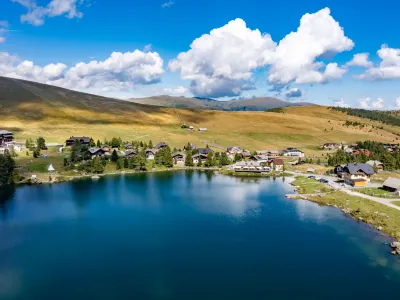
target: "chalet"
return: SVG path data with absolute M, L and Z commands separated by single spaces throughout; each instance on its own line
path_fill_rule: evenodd
M 198 163 L 200 159 L 203 164 L 206 161 L 207 157 L 207 155 L 205 154 L 198 153 L 200 154 L 196 154 L 192 156 L 193 162 L 194 164 L 198 164 Z
M 159 150 L 164 148 L 168 146 L 168 144 L 164 142 L 161 142 L 157 144 L 154 148 L 154 149 Z
M 269 166 L 276 171 L 280 171 L 283 170 L 284 165 L 284 161 L 281 159 L 276 158 L 274 159 L 269 162 Z
M 334 175 L 335 173 L 338 177 L 339 178 L 343 178 L 344 171 L 343 170 L 346 165 L 342 164 L 344 165 L 337 165 L 334 169 Z
M 400 190 L 400 179 L 391 177 L 389 177 L 383 184 L 383 189 L 384 189 L 391 192 L 399 192 Z
M 91 158 L 94 159 L 96 157 L 104 157 L 105 153 L 103 149 L 101 148 L 90 148 L 89 151 L 91 155 Z
M 248 151 L 243 151 L 242 156 L 245 158 L 249 158 L 253 155 Z
M 193 126 L 189 126 L 188 129 L 189 131 L 193 131 L 194 129 L 194 127 Z
M 371 156 L 371 152 L 369 150 L 365 149 L 355 149 L 357 150 L 353 150 L 352 155 L 361 155 L 363 153 L 366 157 L 370 157 Z
M 279 151 L 277 150 L 269 150 L 267 154 L 268 154 L 268 156 L 274 157 L 278 157 L 279 155 Z
M 243 152 L 243 150 L 238 146 L 231 146 L 233 147 L 228 147 L 227 150 L 227 154 L 242 154 Z
M 4 144 L 2 143 L 12 142 L 14 139 L 13 133 L 10 132 L 6 130 L 0 130 L 0 145 Z
M 135 157 L 137 156 L 137 152 L 136 152 L 132 150 L 128 150 L 127 152 L 126 150 L 125 157 L 128 158 Z
M 25 151 L 25 143 L 20 142 L 16 142 L 15 141 L 11 142 L 6 142 L 5 145 L 10 151 L 13 151 L 18 153 L 23 151 L 24 149 Z
M 340 144 L 336 143 L 325 143 L 322 148 L 328 150 L 333 150 L 338 149 L 340 148 Z
M 379 172 L 384 170 L 384 166 L 382 162 L 375 160 L 370 160 L 365 163 L 369 165 Z
M 73 136 L 66 140 L 66 147 L 71 146 L 77 141 L 82 145 L 88 145 L 92 143 L 93 141 L 93 139 L 89 137 L 73 137 Z
M 103 145 L 102 147 L 103 151 L 107 153 L 110 152 L 111 147 L 108 145 Z
M 288 148 L 284 150 L 283 149 L 282 154 L 283 156 L 298 157 L 304 157 L 304 152 L 301 151 L 295 148 Z
M 145 150 L 146 156 L 147 159 L 152 160 L 154 159 L 156 154 L 158 150 L 153 148 L 154 149 L 147 149 Z
M 124 147 L 126 150 L 130 150 L 134 149 L 134 146 L 132 144 L 128 143 L 129 144 L 125 144 Z
M 348 147 L 348 148 L 345 149 L 345 153 L 348 154 L 352 154 L 354 150 L 353 149 Z
M 238 162 L 233 166 L 233 170 L 236 172 L 250 172 L 257 173 L 268 172 L 272 169 L 268 166 L 265 166 L 260 163 L 261 162 L 253 161 L 240 161 L 242 162 Z
M 309 168 L 305 171 L 308 173 L 315 174 L 316 172 L 317 171 L 313 168 Z
M 375 174 L 374 170 L 373 169 L 370 165 L 362 163 L 350 163 L 352 164 L 347 164 L 343 169 L 343 178 L 345 182 L 346 183 L 355 187 L 364 187 L 370 180 L 371 175 Z
M 185 161 L 186 155 L 178 152 L 174 153 L 172 155 L 173 161 L 174 159 L 175 164 L 177 164 L 181 165 L 185 163 Z
M 197 149 L 199 154 L 202 154 L 207 156 L 208 154 L 213 152 L 213 150 L 209 148 L 199 148 Z
M 266 155 L 253 155 L 255 156 L 251 156 L 250 159 L 251 161 L 255 161 L 261 163 L 268 163 L 270 159 L 270 157 Z
M 200 132 L 204 132 L 209 130 L 206 128 L 198 128 L 199 133 Z

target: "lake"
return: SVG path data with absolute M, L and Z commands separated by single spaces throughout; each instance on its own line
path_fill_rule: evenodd
M 400 281 L 400 259 L 389 254 L 389 238 L 374 231 L 368 225 L 360 224 L 337 209 L 330 207 L 322 207 L 310 202 L 287 200 L 284 194 L 293 191 L 290 185 L 282 179 L 241 179 L 204 172 L 184 171 L 104 177 L 96 181 L 90 179 L 54 185 L 24 186 L 2 191 L 0 211 L 0 299 L 97 299 L 172 299 L 176 300 L 251 299 L 371 299 L 396 298 Z

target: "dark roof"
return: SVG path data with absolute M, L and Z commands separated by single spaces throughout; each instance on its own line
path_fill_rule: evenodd
M 183 158 L 184 154 L 177 152 L 175 153 L 173 153 L 172 156 L 173 158 L 178 156 L 182 156 Z
M 89 151 L 91 154 L 95 154 L 99 152 L 99 151 L 104 152 L 104 150 L 100 148 L 90 148 Z
M 158 149 L 168 146 L 168 144 L 164 142 L 161 142 L 159 143 L 153 148 Z
M 14 134 L 6 130 L 0 130 L 0 135 L 12 135 Z
M 149 152 L 153 153 L 155 155 L 158 149 L 153 149 L 155 148 L 151 149 L 146 149 L 145 151 L 146 153 Z
M 194 158 L 199 158 L 197 157 L 207 158 L 207 155 L 206 154 L 198 153 L 200 154 L 196 154 L 191 157 Z
M 209 148 L 200 148 L 196 149 L 198 150 L 200 154 L 204 154 L 207 155 L 211 152 L 214 152 Z
M 132 150 L 127 150 L 129 151 L 126 151 L 125 155 L 128 156 L 132 154 L 134 155 L 138 155 L 136 154 L 138 153 Z
M 75 140 L 86 142 L 84 143 L 88 143 L 92 140 L 91 139 L 90 137 L 73 137 L 73 136 L 68 139 L 68 140 L 77 141 Z
M 344 173 L 345 172 L 349 172 L 347 173 L 353 174 L 358 173 L 356 172 L 361 171 L 368 175 L 372 175 L 376 173 L 374 172 L 373 168 L 369 165 L 364 163 L 352 163 L 347 165 L 343 168 Z

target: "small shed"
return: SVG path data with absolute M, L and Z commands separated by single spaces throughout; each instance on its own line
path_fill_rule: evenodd
M 311 173 L 315 174 L 316 172 L 316 170 L 312 168 L 308 168 L 307 171 L 307 173 Z
M 52 172 L 56 171 L 55 170 L 52 164 L 50 164 L 50 166 L 48 168 L 48 172 L 52 173 Z
M 387 190 L 391 192 L 395 192 L 400 191 L 400 179 L 395 178 L 391 177 L 389 177 L 383 184 L 383 189 Z

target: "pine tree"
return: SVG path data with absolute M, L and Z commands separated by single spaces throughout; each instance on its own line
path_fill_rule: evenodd
M 103 165 L 100 157 L 95 157 L 92 164 L 92 172 L 95 173 L 102 173 L 104 171 L 104 167 Z
M 191 151 L 187 151 L 185 161 L 185 166 L 189 167 L 193 167 L 194 165 Z
M 8 155 L 0 155 L 0 186 L 3 185 L 11 183 L 15 166 L 15 163 L 13 159 Z
M 98 139 L 97 142 L 96 146 L 97 148 L 101 148 L 101 143 Z
M 117 152 L 116 149 L 114 149 L 111 156 L 111 161 L 116 162 L 118 161 L 119 157 Z
M 116 165 L 116 169 L 119 170 L 124 168 L 124 157 L 123 159 L 122 157 L 118 159 Z
M 37 148 L 40 150 L 45 150 L 47 149 L 45 143 L 45 139 L 43 137 L 39 137 L 37 140 Z
M 211 151 L 207 156 L 207 158 L 204 165 L 206 166 L 204 167 L 211 167 L 213 164 L 213 154 Z
M 68 160 L 65 156 L 63 162 L 64 167 L 68 166 Z
M 225 166 L 230 164 L 229 158 L 228 157 L 226 153 L 224 152 L 222 152 L 220 160 L 220 166 Z
M 237 153 L 235 153 L 234 160 L 234 162 L 237 162 L 242 161 L 243 158 L 241 154 Z
M 171 150 L 168 146 L 163 149 L 163 165 L 168 168 L 174 167 L 173 166 L 173 160 L 171 152 Z
M 148 148 L 152 149 L 154 147 L 151 139 L 148 144 Z
M 146 157 L 141 152 L 137 157 L 137 161 L 136 170 L 141 171 L 146 171 L 147 169 L 146 165 L 147 163 Z
M 197 167 L 202 167 L 202 161 L 200 156 L 198 159 Z

